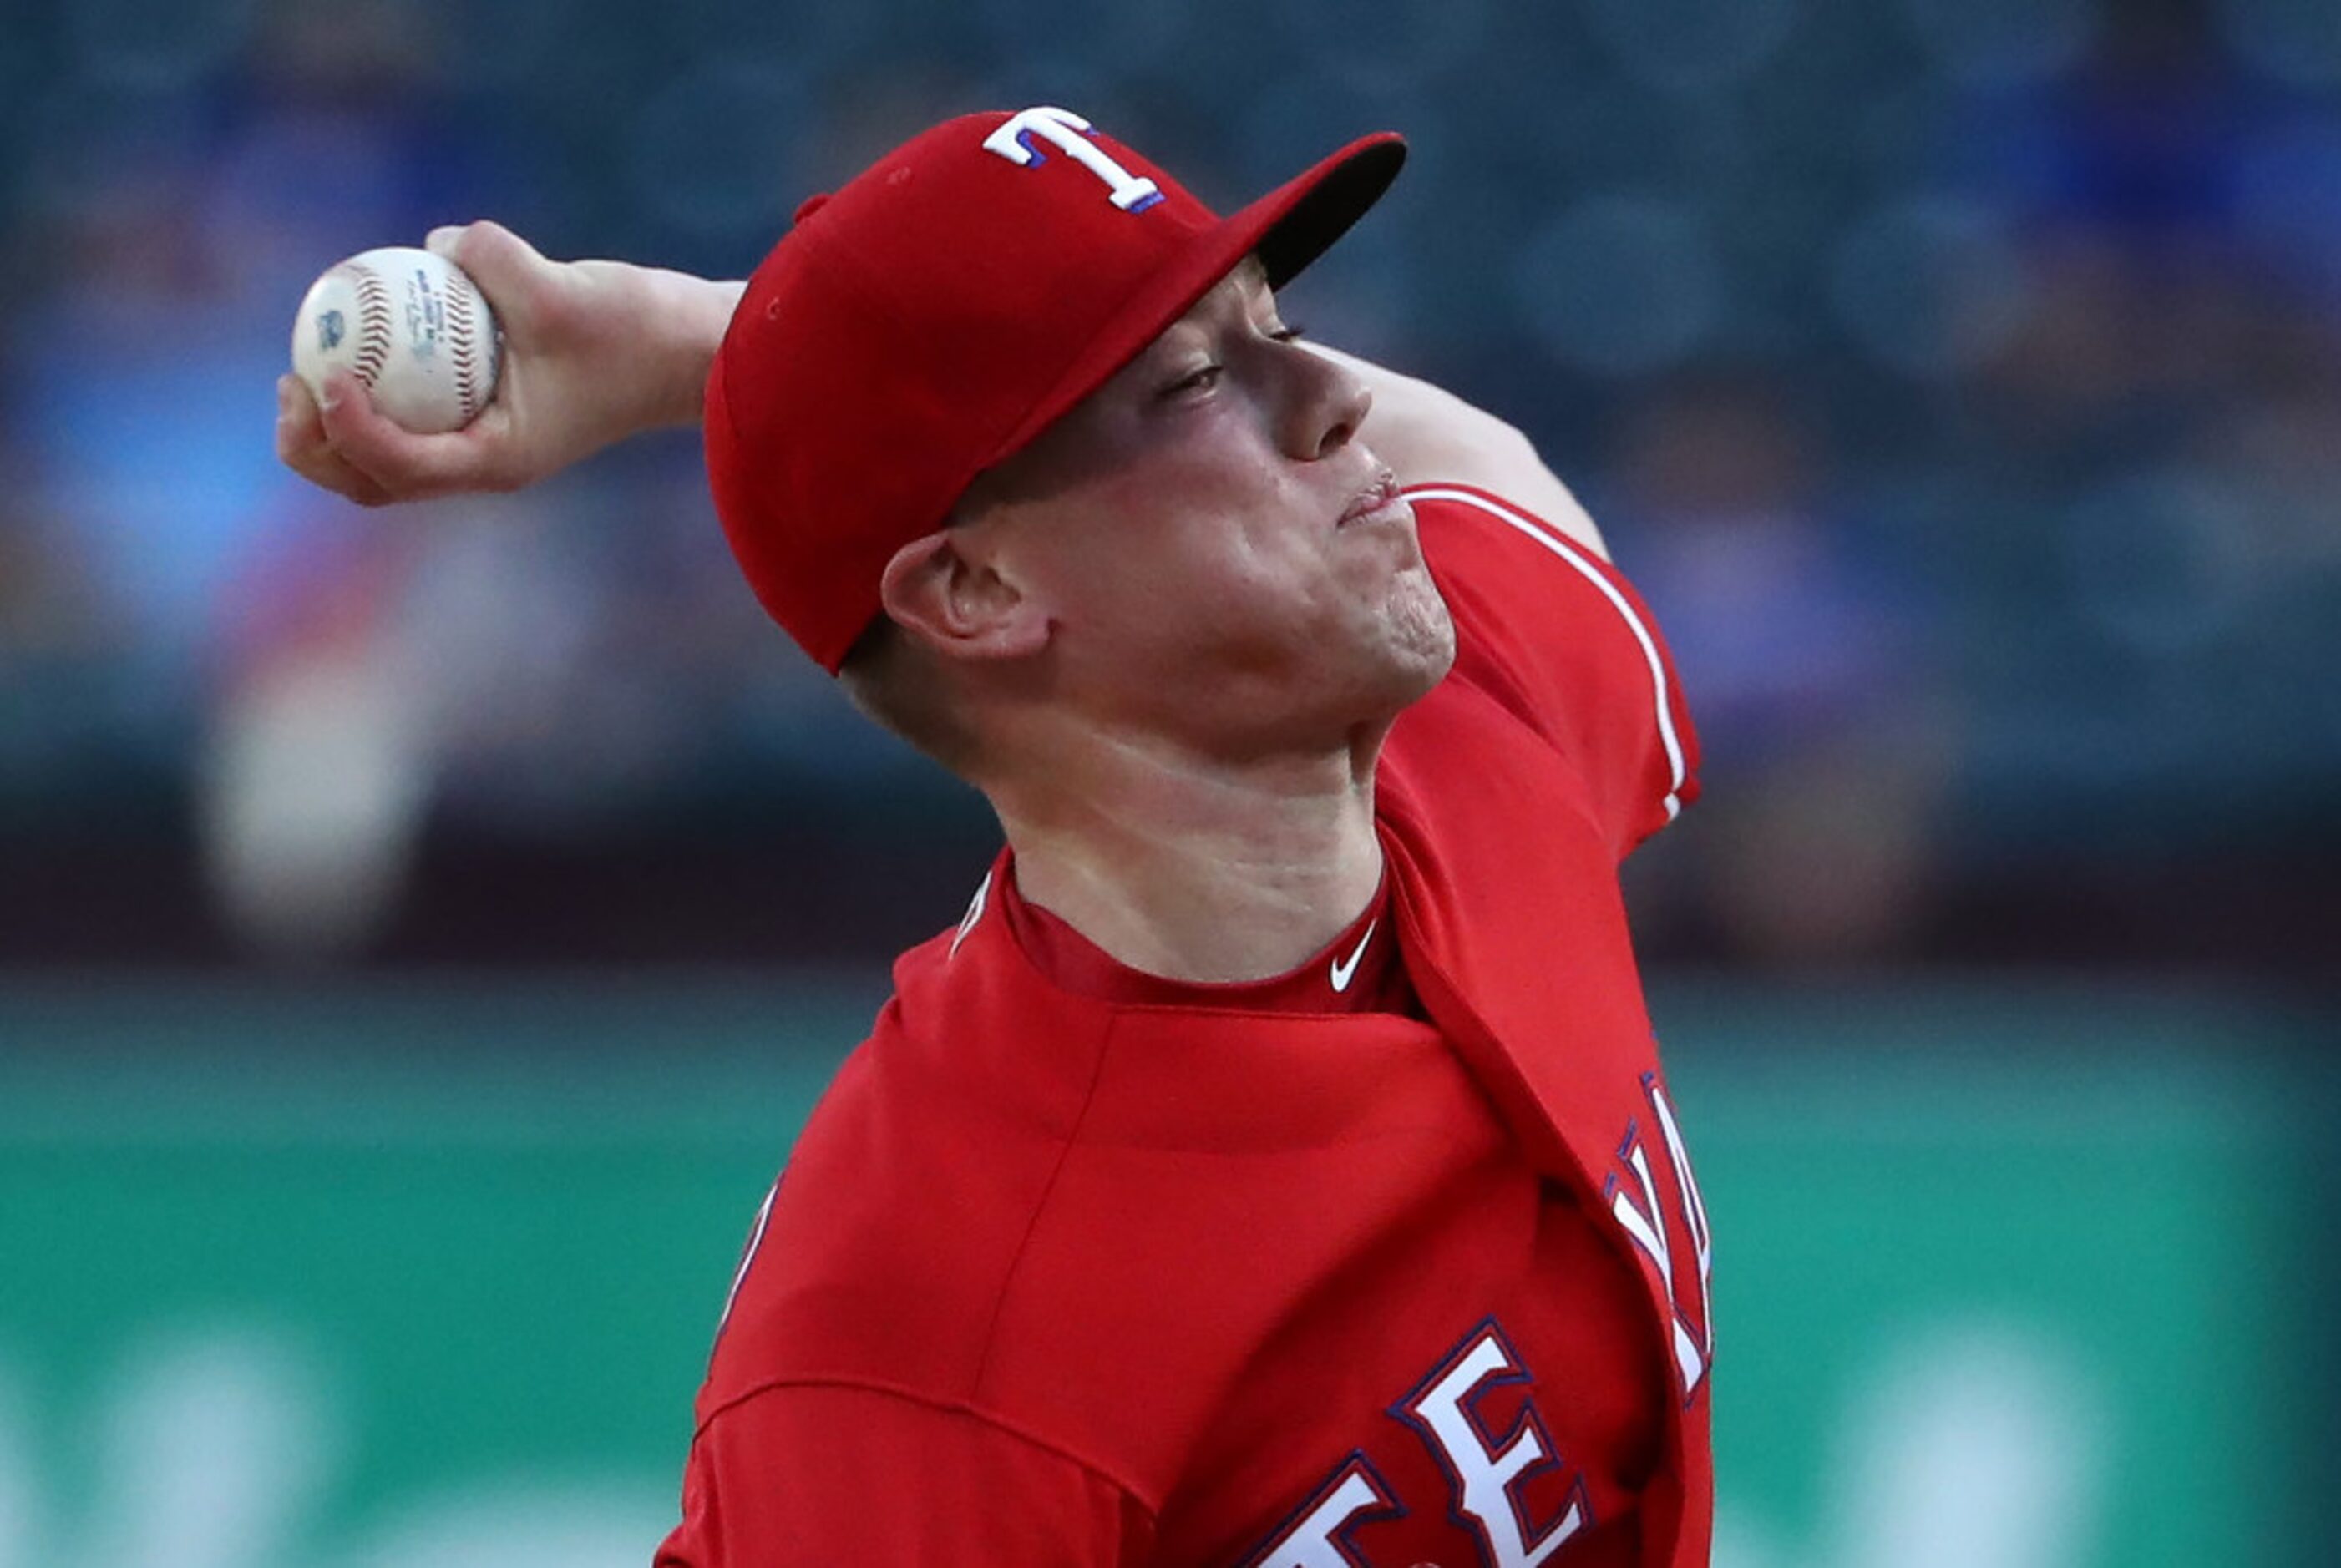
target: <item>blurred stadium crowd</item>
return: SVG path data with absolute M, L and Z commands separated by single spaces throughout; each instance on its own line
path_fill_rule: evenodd
M 1230 205 L 1368 128 L 1403 129 L 1415 158 L 1384 210 L 1287 299 L 1313 335 L 1446 382 L 1524 426 L 1581 494 L 1669 629 L 1704 734 L 1708 803 L 1647 852 L 1633 886 L 1647 945 L 1662 958 L 1786 965 L 2107 961 L 2323 977 L 2341 928 L 2319 890 L 2341 863 L 2341 7 L 2329 0 L 918 0 L 876 6 L 791 0 L 0 0 L 0 963 L 871 961 L 949 921 L 992 842 L 979 803 L 859 721 L 758 613 L 723 552 L 688 435 L 645 440 L 527 495 L 368 515 L 301 487 L 273 461 L 270 393 L 305 283 L 338 256 L 480 214 L 500 217 L 556 255 L 612 254 L 732 276 L 754 264 L 800 200 L 942 114 L 1049 102 L 1081 109 Z

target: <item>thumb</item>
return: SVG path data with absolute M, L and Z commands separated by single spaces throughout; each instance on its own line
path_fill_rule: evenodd
M 481 220 L 463 225 L 447 225 L 433 229 L 425 239 L 426 248 L 460 266 L 476 283 L 493 309 L 508 321 L 524 311 L 540 288 L 551 264 L 533 246 L 504 226 L 491 220 Z

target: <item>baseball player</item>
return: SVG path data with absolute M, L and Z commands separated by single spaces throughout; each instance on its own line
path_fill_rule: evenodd
M 364 501 L 523 483 L 633 428 L 702 418 L 715 504 L 746 578 L 773 617 L 860 704 L 986 793 L 1006 842 L 959 923 L 898 960 L 893 995 L 812 1116 L 753 1226 L 699 1400 L 679 1525 L 657 1554 L 662 1568 L 930 1564 L 1675 1568 L 1706 1563 L 1710 1526 L 1708 1230 L 1645 1012 L 1617 884 L 1619 859 L 1694 797 L 1695 744 L 1664 642 L 1572 498 L 1513 429 L 1430 386 L 1299 342 L 1275 292 L 1360 217 L 1400 168 L 1398 136 L 1369 136 L 1224 218 L 1136 152 L 1062 109 L 952 119 L 806 205 L 743 288 L 595 262 L 556 266 L 493 223 L 433 236 L 474 274 L 506 322 L 510 366 L 494 407 L 465 432 L 415 438 L 387 425 L 345 380 L 322 412 L 288 385 L 279 449 L 296 470 Z

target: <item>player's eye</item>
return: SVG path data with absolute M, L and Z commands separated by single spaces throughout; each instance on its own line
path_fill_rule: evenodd
M 1163 389 L 1161 396 L 1167 399 L 1206 389 L 1215 383 L 1224 368 L 1214 362 L 1200 367 Z
M 1214 385 L 1225 368 L 1215 362 L 1200 366 L 1162 389 L 1158 395 L 1166 400 L 1205 390 Z M 1264 333 L 1270 340 L 1281 343 L 1294 342 L 1302 337 L 1304 329 L 1299 326 L 1280 326 Z

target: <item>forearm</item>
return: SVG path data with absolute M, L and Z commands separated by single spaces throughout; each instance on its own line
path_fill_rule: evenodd
M 697 424 L 702 416 L 707 373 L 746 284 L 742 281 L 713 281 L 668 270 L 638 268 L 645 332 L 646 362 L 652 391 L 652 422 L 658 426 Z

